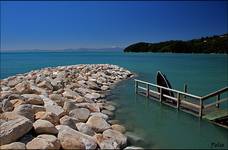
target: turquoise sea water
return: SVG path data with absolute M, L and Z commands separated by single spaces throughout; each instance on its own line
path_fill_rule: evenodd
M 9 53 L 1 53 L 1 79 L 19 73 L 24 73 L 32 70 L 50 66 L 56 66 L 78 64 L 90 64 L 107 63 L 119 65 L 137 74 L 137 78 L 151 82 L 155 82 L 155 75 L 158 70 L 160 70 L 166 74 L 172 85 L 176 89 L 182 90 L 185 82 L 188 86 L 188 92 L 201 96 L 228 85 L 228 60 L 227 55 L 208 54 L 187 54 L 149 53 L 127 53 L 127 54 L 120 52 L 30 52 L 13 52 Z M 116 119 L 118 119 L 133 132 L 145 139 L 145 143 L 140 145 L 149 148 L 228 148 L 228 130 L 214 125 L 183 112 L 178 112 L 174 109 L 152 101 L 148 101 L 144 98 L 134 94 L 134 83 L 132 78 L 119 84 L 112 92 L 114 95 L 113 100 L 119 105 L 116 115 Z M 221 107 L 227 107 L 227 103 L 226 103 Z

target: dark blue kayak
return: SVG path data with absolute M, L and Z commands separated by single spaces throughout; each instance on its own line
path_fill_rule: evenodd
M 162 86 L 167 88 L 171 88 L 172 89 L 171 85 L 166 76 L 160 71 L 158 71 L 157 74 L 156 79 L 157 85 Z M 171 91 L 165 90 L 161 91 L 163 92 L 163 94 L 174 97 L 174 93 Z M 160 90 L 159 87 L 158 90 Z

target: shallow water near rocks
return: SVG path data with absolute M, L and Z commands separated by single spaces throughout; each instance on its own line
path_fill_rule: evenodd
M 176 89 L 182 90 L 185 82 L 188 86 L 188 92 L 201 96 L 228 85 L 227 73 L 228 61 L 227 55 L 218 55 L 212 54 L 208 55 L 202 54 L 163 54 L 159 53 L 155 54 L 151 53 L 142 53 L 138 54 L 132 53 L 125 54 L 121 52 L 35 52 L 31 53 L 25 52 L 12 52 L 10 53 L 1 53 L 1 79 L 19 73 L 24 73 L 33 70 L 51 66 L 55 66 L 79 64 L 95 64 L 104 63 L 115 64 L 124 67 L 138 75 L 137 78 L 151 82 L 155 82 L 156 71 L 160 70 L 166 74 L 172 85 Z M 174 109 L 154 101 L 149 101 L 145 98 L 134 94 L 134 83 L 133 79 L 129 79 L 118 84 L 112 91 L 113 96 L 112 100 L 118 104 L 118 108 L 115 114 L 115 119 L 119 119 L 130 131 L 143 138 L 145 142 L 138 145 L 140 146 L 150 148 L 228 148 L 228 130 L 199 119 L 183 112 L 178 112 Z M 228 108 L 228 104 L 225 103 L 221 106 Z M 219 147 L 215 147 L 216 143 Z
M 138 146 L 142 146 L 146 148 L 209 148 L 213 148 L 213 143 L 219 143 L 224 145 L 219 148 L 227 148 L 227 140 L 228 130 L 217 126 L 203 120 L 200 120 L 196 117 L 177 110 L 168 106 L 162 105 L 158 102 L 150 100 L 148 100 L 144 97 L 140 96 L 134 94 L 134 85 L 131 80 L 128 80 L 118 86 L 112 93 L 118 95 L 114 101 L 119 104 L 119 106 L 116 112 L 116 118 L 122 123 L 132 132 L 144 139 L 144 143 L 135 144 Z

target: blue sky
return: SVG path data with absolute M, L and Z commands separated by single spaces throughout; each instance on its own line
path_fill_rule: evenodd
M 149 42 L 156 42 L 168 40 L 186 40 L 203 36 L 210 36 L 210 35 L 227 33 L 228 2 L 224 1 L 203 1 L 205 2 L 187 1 L 183 2 L 179 1 L 166 1 L 156 2 L 148 1 L 144 2 L 128 1 L 116 1 L 96 2 L 92 1 L 82 2 L 62 2 L 58 1 L 50 2 L 35 1 L 33 2 L 1 2 L 1 49 L 7 50 L 16 49 L 54 49 L 77 48 L 95 48 L 118 47 L 125 47 L 133 43 L 142 41 Z

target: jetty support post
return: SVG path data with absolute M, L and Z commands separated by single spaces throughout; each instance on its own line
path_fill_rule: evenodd
M 187 84 L 184 84 L 184 92 L 187 93 Z
M 187 84 L 185 82 L 184 87 L 184 92 L 187 93 Z M 186 95 L 184 95 L 183 97 L 185 100 L 186 96 Z
M 163 89 L 162 88 L 158 89 L 160 90 L 160 103 L 162 103 L 163 95 Z
M 149 97 L 149 92 L 150 88 L 149 90 L 149 84 L 147 84 L 147 92 L 146 95 L 148 99 Z
M 135 92 L 137 95 L 138 91 L 138 81 L 135 80 Z
M 198 99 L 200 100 L 200 104 L 199 113 L 199 117 L 202 118 L 203 108 L 203 102 L 202 98 Z
M 180 93 L 177 93 L 177 108 L 179 111 L 180 105 Z
M 216 98 L 216 101 L 218 102 L 220 99 L 220 94 L 218 94 Z M 218 103 L 217 102 L 216 106 L 218 109 L 220 106 L 220 104 Z

